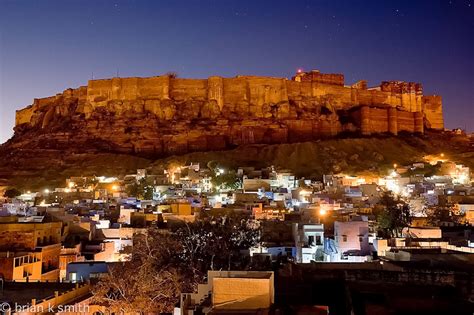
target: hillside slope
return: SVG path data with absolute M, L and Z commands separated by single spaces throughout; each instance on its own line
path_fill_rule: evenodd
M 474 148 L 467 137 L 441 133 L 432 133 L 422 136 L 407 135 L 332 139 L 288 144 L 262 145 L 247 145 L 224 151 L 198 152 L 173 156 L 163 159 L 153 160 L 126 154 L 118 154 L 104 147 L 99 147 L 94 150 L 76 148 L 69 150 L 50 148 L 16 148 L 9 142 L 0 147 L 0 186 L 13 186 L 30 189 L 61 185 L 67 177 L 74 176 L 100 175 L 117 176 L 133 173 L 139 168 L 148 168 L 151 173 L 159 173 L 171 163 L 183 165 L 192 162 L 199 162 L 204 165 L 212 160 L 230 168 L 241 166 L 266 166 L 273 165 L 278 168 L 292 170 L 296 175 L 308 178 L 317 178 L 326 173 L 354 173 L 370 171 L 384 173 L 395 163 L 402 165 L 421 160 L 425 155 L 443 153 L 450 159 L 474 167 Z

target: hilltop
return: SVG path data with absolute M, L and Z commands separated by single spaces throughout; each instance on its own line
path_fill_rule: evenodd
M 170 75 L 147 78 L 115 78 L 89 81 L 87 86 L 66 90 L 54 96 L 34 100 L 32 104 L 16 112 L 15 135 L 0 147 L 0 185 L 16 185 L 30 187 L 62 182 L 67 176 L 94 175 L 121 175 L 134 172 L 138 168 L 149 168 L 157 172 L 170 161 L 207 163 L 211 159 L 233 167 L 244 165 L 261 166 L 273 165 L 280 168 L 293 170 L 299 176 L 317 177 L 324 173 L 337 172 L 375 171 L 388 165 L 422 159 L 423 155 L 438 150 L 450 151 L 450 140 L 442 132 L 444 125 L 441 97 L 423 95 L 422 84 L 402 81 L 384 81 L 379 86 L 369 87 L 364 79 L 348 86 L 342 74 L 324 74 L 317 71 L 297 73 L 292 79 L 250 76 L 238 76 L 233 78 L 211 77 L 204 79 L 183 79 Z

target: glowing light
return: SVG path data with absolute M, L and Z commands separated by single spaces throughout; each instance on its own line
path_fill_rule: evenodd
M 443 157 L 444 157 L 444 153 L 441 153 L 440 156 Z
M 49 194 L 50 192 L 50 190 L 49 189 L 45 189 L 44 192 L 45 194 Z
M 117 178 L 115 177 L 109 177 L 101 176 L 99 177 L 98 178 L 99 182 L 102 183 L 111 183 L 117 180 Z
M 396 169 L 398 165 L 396 163 L 393 165 L 394 169 Z
M 68 186 L 69 188 L 73 188 L 75 185 L 75 183 L 73 182 L 69 182 Z
M 119 187 L 117 185 L 113 185 L 112 188 L 112 190 L 117 191 Z
M 303 71 L 300 67 L 298 70 L 297 68 L 297 73 L 302 73 Z
M 324 209 L 320 209 L 322 210 L 319 210 L 319 214 L 322 216 L 326 215 L 327 213 L 328 212 Z

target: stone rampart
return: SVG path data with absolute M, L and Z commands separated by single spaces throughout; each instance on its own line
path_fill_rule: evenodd
M 435 96 L 423 96 L 420 84 L 395 81 L 384 82 L 378 87 L 368 88 L 365 80 L 346 87 L 342 74 L 298 73 L 292 80 L 270 77 L 244 76 L 225 78 L 214 76 L 207 79 L 186 79 L 164 76 L 145 78 L 117 78 L 89 81 L 87 86 L 66 90 L 56 96 L 34 100 L 33 104 L 16 112 L 16 132 L 21 133 L 31 129 L 64 131 L 76 130 L 76 137 L 98 139 L 111 142 L 119 152 L 142 152 L 152 155 L 164 155 L 229 148 L 237 145 L 259 143 L 281 143 L 305 141 L 334 136 L 343 131 L 359 132 L 365 135 L 388 132 L 394 134 L 402 131 L 423 134 L 424 128 L 443 129 L 441 97 Z

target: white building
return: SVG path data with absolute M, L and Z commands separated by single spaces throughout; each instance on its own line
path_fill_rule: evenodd
M 335 252 L 330 253 L 330 258 L 331 262 L 346 261 L 366 261 L 368 256 L 371 254 L 371 250 L 369 242 L 369 230 L 368 221 L 361 221 L 352 221 L 344 222 L 336 221 L 334 224 L 334 238 Z
M 324 224 L 302 223 L 293 223 L 293 236 L 295 241 L 296 253 L 296 261 L 299 263 L 308 263 L 312 261 L 322 261 L 324 257 L 323 251 L 324 249 Z

